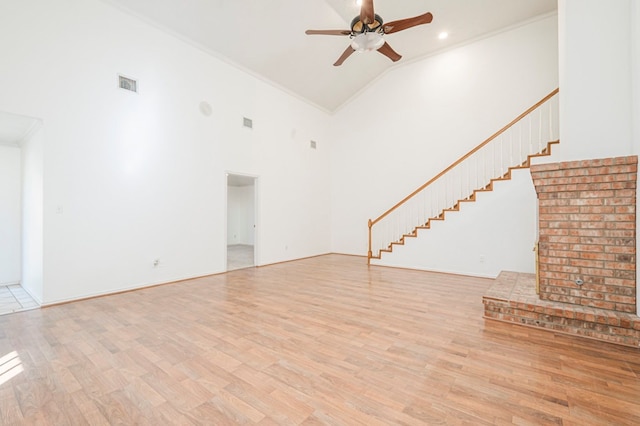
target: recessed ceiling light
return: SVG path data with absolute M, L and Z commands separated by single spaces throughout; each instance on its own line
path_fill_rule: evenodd
M 438 36 L 438 37 L 440 40 L 444 40 L 444 39 L 448 38 L 448 33 L 446 32 L 441 32 Z

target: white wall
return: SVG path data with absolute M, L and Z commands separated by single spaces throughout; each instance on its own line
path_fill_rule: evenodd
M 559 152 L 561 160 L 572 160 L 602 158 L 640 154 L 640 3 L 636 0 L 618 0 L 614 2 L 602 0 L 559 0 L 558 6 L 559 22 L 561 125 L 560 135 L 562 141 Z M 640 298 L 637 299 L 637 311 L 640 315 Z M 637 279 L 637 293 L 640 294 L 640 281 Z M 640 217 L 636 223 L 640 230 Z M 640 270 L 639 262 L 636 270 Z
M 445 221 L 434 221 L 430 230 L 420 230 L 417 238 L 406 238 L 404 246 L 395 246 L 392 253 L 385 253 L 381 260 L 372 259 L 372 264 L 384 265 L 477 276 L 495 277 L 503 270 L 526 272 L 535 272 L 535 259 L 533 249 L 536 239 L 536 193 L 528 170 L 519 170 L 514 172 L 511 181 L 494 183 L 494 192 L 478 193 L 476 203 L 462 203 L 460 212 L 447 212 Z
M 44 295 L 43 280 L 43 182 L 44 129 L 39 122 L 21 143 L 22 188 L 22 286 L 38 303 L 42 303 Z
M 12 146 L 6 146 L 0 145 L 0 285 L 15 284 L 21 282 L 21 155 L 20 148 Z
M 632 73 L 633 99 L 632 113 L 633 133 L 633 154 L 640 154 L 640 3 L 636 1 L 631 3 L 631 12 L 630 16 L 631 20 Z M 637 315 L 640 315 L 640 298 L 637 297 Z M 637 220 L 636 229 L 640 229 L 640 215 L 636 214 Z M 637 286 L 637 294 L 640 294 L 640 282 L 636 278 Z M 636 271 L 640 271 L 640 260 L 637 256 L 637 262 Z M 636 200 L 640 199 L 639 190 L 637 187 L 636 192 Z
M 502 126 L 558 85 L 557 18 L 551 17 L 393 69 L 332 117 L 177 39 L 96 0 L 24 0 L 0 5 L 0 110 L 43 118 L 46 143 L 41 145 L 43 160 L 43 195 L 42 302 L 50 303 L 224 271 L 226 182 L 225 169 L 260 177 L 256 234 L 262 248 L 257 262 L 265 264 L 329 252 L 366 255 L 366 220 L 375 217 Z M 444 264 L 437 268 L 483 275 L 530 261 L 530 244 L 526 238 L 509 263 L 489 265 L 505 248 L 495 244 L 484 252 L 485 264 L 477 266 L 483 237 L 479 231 L 477 250 L 461 251 L 457 264 Z M 621 36 L 615 29 L 604 44 L 591 38 L 601 35 L 602 20 L 589 38 L 584 34 L 603 3 L 589 1 L 586 20 L 561 17 L 563 50 L 581 36 L 605 50 Z M 629 75 L 597 60 L 590 74 L 613 89 L 601 94 L 609 106 L 620 97 L 623 106 L 631 103 L 624 89 L 633 89 Z M 606 156 L 630 146 L 630 114 L 615 131 L 616 141 Z M 490 221 L 476 226 L 497 230 L 493 240 L 507 242 L 508 233 L 488 209 L 477 213 Z M 141 93 L 134 95 L 115 88 L 118 72 L 139 79 Z M 621 52 L 622 46 L 603 56 L 623 67 L 630 62 Z M 519 228 L 528 236 L 529 223 L 524 200 Z M 568 125 L 566 137 L 584 132 L 575 123 L 588 121 L 583 117 Z M 607 22 L 625 12 L 616 5 L 603 13 Z M 203 116 L 197 108 L 202 100 L 212 104 L 212 116 Z M 241 128 L 242 115 L 254 119 L 254 131 Z M 569 54 L 565 71 L 582 72 Z M 584 86 L 569 86 L 567 92 L 583 97 Z M 318 140 L 318 150 L 309 150 L 309 139 Z M 430 267 L 412 260 L 411 267 Z M 571 0 L 571 10 L 584 0 Z M 462 267 L 468 264 L 476 264 L 474 272 Z M 159 268 L 153 268 L 152 261 L 160 258 Z
M 330 200 L 328 181 L 328 116 L 323 112 L 284 93 L 175 38 L 96 0 L 28 0 L 3 3 L 0 9 L 0 94 L 0 110 L 42 118 L 46 135 L 44 150 L 44 199 L 43 300 L 45 304 L 224 271 L 226 180 L 225 169 L 261 177 L 259 232 L 262 264 L 325 253 L 330 250 L 328 205 Z M 139 79 L 139 95 L 117 89 L 117 73 Z M 198 107 L 203 100 L 212 104 L 212 116 L 201 115 Z M 243 115 L 254 119 L 254 131 L 248 131 L 241 126 Z M 309 139 L 319 140 L 319 150 L 309 150 Z M 159 267 L 153 268 L 153 259 L 160 259 Z
M 332 250 L 336 252 L 367 255 L 367 219 L 373 219 L 509 122 L 558 86 L 557 17 L 550 16 L 535 22 L 393 69 L 360 96 L 337 113 L 333 123 L 335 141 L 332 152 Z M 512 214 L 519 221 L 508 228 L 502 226 L 503 215 L 486 214 L 494 208 L 488 203 L 476 203 L 473 209 L 479 210 L 486 206 L 489 210 L 476 213 L 480 219 L 474 224 L 479 228 L 474 238 L 486 238 L 486 230 L 492 230 L 492 241 L 482 240 L 471 242 L 477 249 L 466 251 L 461 246 L 463 232 L 474 226 L 471 222 L 458 230 L 448 218 L 444 224 L 448 237 L 439 240 L 441 253 L 456 253 L 455 257 L 438 264 L 422 257 L 408 256 L 402 259 L 395 256 L 393 262 L 398 266 L 426 269 L 430 268 L 481 275 L 492 275 L 496 270 L 526 267 L 532 269 L 531 239 L 535 232 L 535 222 L 528 211 L 535 200 L 535 192 L 529 191 L 526 203 L 512 205 Z M 496 241 L 512 241 L 510 233 L 515 226 L 529 237 L 515 247 L 492 243 Z M 488 263 L 478 264 L 480 250 Z
M 634 123 L 632 109 L 634 93 L 633 80 L 638 81 L 638 76 L 633 74 L 632 65 L 634 61 L 632 53 L 634 36 L 632 32 L 640 24 L 632 11 L 632 7 L 637 9 L 637 0 L 559 0 L 559 26 L 561 119 L 560 136 L 562 143 L 558 152 L 563 160 L 591 159 L 630 155 L 633 151 L 632 138 Z
M 630 26 L 631 32 L 631 63 L 632 95 L 633 101 L 632 110 L 633 142 L 633 153 L 640 153 L 640 2 L 631 2 L 631 11 L 630 16 L 631 22 Z
M 227 244 L 231 245 L 236 244 L 254 245 L 255 205 L 255 185 L 238 187 L 234 186 L 229 186 L 227 196 Z

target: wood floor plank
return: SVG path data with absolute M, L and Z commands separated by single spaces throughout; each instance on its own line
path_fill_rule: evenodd
M 82 391 L 76 391 L 71 394 L 73 402 L 82 413 L 88 424 L 95 425 L 109 425 L 109 421 L 105 418 L 92 398 L 88 396 L 86 392 Z M 78 419 L 74 417 L 68 417 L 73 425 L 73 422 L 82 423 L 82 419 Z
M 24 417 L 18 401 L 15 394 L 13 386 L 0 387 L 0 424 L 19 424 L 24 422 Z
M 238 270 L 229 273 L 0 317 L 0 374 L 0 423 L 15 425 L 117 424 L 164 425 L 252 424 L 267 425 L 389 425 L 510 425 L 640 425 L 640 350 L 482 319 L 482 296 L 493 280 L 381 267 L 367 267 L 365 258 L 329 255 L 270 266 Z

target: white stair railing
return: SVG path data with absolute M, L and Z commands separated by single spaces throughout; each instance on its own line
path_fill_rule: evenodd
M 427 226 L 431 221 L 444 217 L 444 213 L 449 210 L 458 210 L 460 201 L 473 200 L 477 192 L 489 187 L 493 181 L 508 177 L 511 170 L 517 168 L 528 167 L 531 157 L 545 154 L 549 143 L 558 141 L 559 127 L 558 88 L 548 95 L 504 127 L 377 218 L 368 222 L 369 230 L 369 240 L 368 259 L 381 257 L 382 252 L 391 250 L 393 244 L 402 244 L 406 236 L 415 236 L 418 228 Z

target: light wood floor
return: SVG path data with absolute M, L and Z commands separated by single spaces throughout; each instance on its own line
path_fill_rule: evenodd
M 0 317 L 0 424 L 98 425 L 103 424 L 178 425 L 201 424 L 291 424 L 379 425 L 402 424 L 636 425 L 640 424 L 640 355 L 639 350 L 482 319 L 482 296 L 491 280 L 368 266 L 364 258 L 330 255 L 283 264 L 240 270 L 216 276 Z

